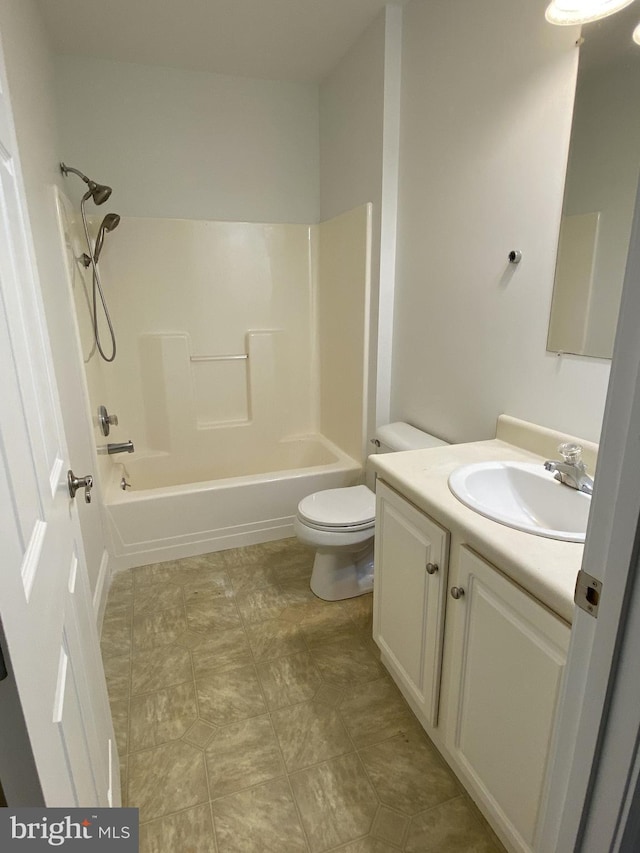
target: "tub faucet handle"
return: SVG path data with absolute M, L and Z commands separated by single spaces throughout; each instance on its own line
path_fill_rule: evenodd
M 98 409 L 98 421 L 102 432 L 105 437 L 109 435 L 111 426 L 118 426 L 118 416 L 114 414 L 110 415 L 104 405 L 100 405 Z

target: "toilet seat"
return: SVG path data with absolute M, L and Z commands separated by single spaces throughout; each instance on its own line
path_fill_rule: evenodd
M 351 531 L 366 530 L 375 527 L 375 495 L 366 485 L 326 490 L 314 493 L 304 498 L 298 505 L 298 519 L 309 527 L 320 530 Z

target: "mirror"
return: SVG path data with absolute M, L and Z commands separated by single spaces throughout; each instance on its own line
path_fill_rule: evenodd
M 547 347 L 550 351 L 611 358 L 626 262 L 640 163 L 640 46 L 632 40 L 632 33 L 640 21 L 640 3 L 633 3 L 621 12 L 583 27 L 569 156 Z

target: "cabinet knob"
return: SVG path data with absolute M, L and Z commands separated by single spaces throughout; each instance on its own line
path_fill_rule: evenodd
M 436 564 L 430 562 L 426 564 L 426 570 L 427 574 L 431 575 L 435 575 L 438 571 L 440 567 Z
M 457 600 L 464 596 L 464 588 L 460 587 L 453 586 L 450 591 L 451 597 Z

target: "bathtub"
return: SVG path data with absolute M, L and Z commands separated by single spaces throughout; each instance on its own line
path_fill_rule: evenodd
M 238 461 L 190 458 L 164 454 L 118 457 L 105 490 L 106 514 L 112 548 L 113 570 L 118 570 L 293 536 L 293 522 L 298 502 L 305 496 L 315 491 L 352 485 L 362 481 L 362 466 L 320 435 L 298 439 L 274 442 L 271 447 L 247 447 Z M 123 476 L 132 487 L 125 490 L 120 486 Z

